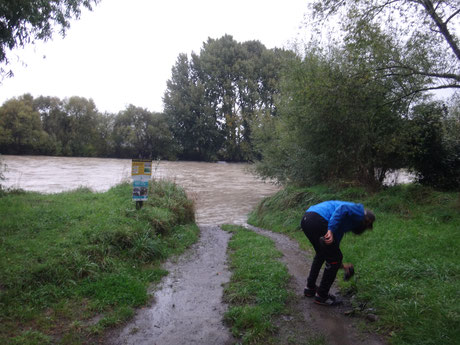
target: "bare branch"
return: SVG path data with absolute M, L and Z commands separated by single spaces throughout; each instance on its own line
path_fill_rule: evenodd
M 433 4 L 431 0 L 422 0 L 422 3 L 425 8 L 427 12 L 438 27 L 459 61 L 460 61 L 460 49 L 457 44 L 454 38 L 449 31 L 445 22 L 443 22 L 436 12 L 434 8 Z
M 458 10 L 455 12 L 448 18 L 447 19 L 447 20 L 443 23 L 447 25 L 448 22 L 458 14 L 460 13 L 460 10 Z
M 439 78 L 444 79 L 453 79 L 460 82 L 460 75 L 452 73 L 446 73 L 426 72 L 417 70 L 414 68 L 404 65 L 389 65 L 387 66 L 375 69 L 376 71 L 391 70 L 399 69 L 404 70 L 408 70 L 412 73 L 392 73 L 392 75 L 397 76 L 397 75 L 402 76 L 419 75 L 423 76 Z
M 448 85 L 433 87 L 429 87 L 413 89 L 409 92 L 405 93 L 401 96 L 394 99 L 389 100 L 389 101 L 382 104 L 382 107 L 388 105 L 401 101 L 401 100 L 414 97 L 416 94 L 428 91 L 432 91 L 436 90 L 447 89 L 457 88 L 460 89 L 460 85 L 456 84 L 451 84 L 453 85 Z
M 367 18 L 370 14 L 370 18 L 373 19 L 379 14 L 387 7 L 391 5 L 400 1 L 401 0 L 389 0 L 384 3 L 384 4 L 370 8 L 369 10 L 363 13 L 365 18 Z

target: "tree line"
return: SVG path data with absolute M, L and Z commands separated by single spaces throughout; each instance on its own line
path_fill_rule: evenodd
M 8 100 L 0 108 L 0 152 L 4 154 L 30 154 L 90 157 L 108 157 L 131 158 L 143 157 L 174 158 L 174 147 L 169 129 L 164 114 L 151 112 L 145 109 L 131 105 L 117 114 L 99 113 L 93 100 L 80 97 L 72 97 L 62 100 L 56 97 L 48 97 L 42 96 L 35 98 L 28 94 L 22 96 Z
M 28 94 L 6 101 L 0 108 L 0 154 L 35 154 L 92 157 L 132 157 L 216 161 L 249 161 L 255 159 L 252 141 L 252 129 L 261 113 L 276 115 L 275 98 L 278 92 L 281 67 L 286 59 L 295 56 L 292 52 L 279 49 L 268 49 L 258 41 L 238 42 L 228 35 L 218 39 L 208 39 L 199 54 L 192 53 L 190 60 L 186 54 L 180 54 L 173 68 L 164 97 L 164 113 L 157 113 L 132 105 L 117 114 L 100 113 L 93 100 L 75 96 L 62 100 L 56 97 L 42 96 L 35 98 Z
M 456 1 L 404 0 L 388 1 L 376 0 L 371 3 L 361 0 L 350 3 L 337 0 L 313 2 L 309 26 L 324 29 L 331 17 L 338 16 L 341 29 L 327 40 L 319 32 L 304 46 L 287 49 L 268 49 L 258 41 L 237 42 L 230 34 L 217 39 L 208 38 L 198 53 L 180 54 L 172 68 L 164 96 L 164 112 L 156 113 L 131 105 L 117 114 L 100 114 L 92 100 L 77 97 L 61 100 L 51 97 L 34 98 L 28 94 L 8 101 L 0 108 L 0 153 L 114 157 L 148 157 L 165 159 L 247 161 L 255 162 L 255 170 L 262 178 L 273 178 L 280 182 L 304 185 L 334 182 L 380 186 L 390 171 L 407 169 L 415 173 L 421 183 L 444 189 L 460 188 L 460 96 L 455 94 L 447 101 L 437 101 L 427 91 L 444 89 L 455 90 L 460 88 L 460 55 L 458 34 L 453 28 L 460 24 L 460 7 Z

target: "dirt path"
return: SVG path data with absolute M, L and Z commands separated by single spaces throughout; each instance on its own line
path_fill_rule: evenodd
M 283 253 L 282 262 L 285 263 L 291 276 L 291 281 L 290 286 L 295 295 L 294 300 L 291 307 L 295 309 L 294 317 L 285 318 L 279 331 L 286 333 L 285 337 L 295 338 L 294 329 L 299 327 L 308 328 L 307 334 L 313 330 L 318 334 L 322 334 L 326 340 L 326 344 L 335 345 L 381 345 L 385 344 L 384 340 L 376 335 L 358 331 L 358 320 L 344 315 L 344 311 L 350 309 L 346 302 L 343 307 L 326 307 L 317 305 L 309 298 L 303 297 L 303 291 L 306 279 L 312 258 L 309 254 L 299 248 L 297 242 L 284 235 L 257 228 L 246 224 L 245 227 L 270 238 L 275 242 L 277 249 Z M 333 286 L 331 293 L 337 293 L 335 286 Z
M 226 251 L 228 242 L 231 235 L 216 226 L 201 226 L 200 240 L 183 255 L 174 261 L 166 262 L 165 267 L 170 273 L 163 280 L 150 305 L 139 310 L 133 320 L 122 328 L 114 331 L 107 337 L 106 345 L 117 345 L 128 344 L 145 345 L 182 345 L 186 344 L 215 345 L 228 345 L 237 343 L 223 323 L 223 315 L 228 307 L 222 303 L 223 285 L 230 280 L 230 275 L 226 263 Z M 328 345 L 382 345 L 386 343 L 377 336 L 358 331 L 356 320 L 343 314 L 344 309 L 319 306 L 303 296 L 303 290 L 306 276 L 311 260 L 311 256 L 299 248 L 298 244 L 284 235 L 245 225 L 249 229 L 272 239 L 276 244 L 277 249 L 283 253 L 282 260 L 288 268 L 291 278 L 290 287 L 295 295 L 290 306 L 293 315 L 281 317 L 279 324 L 280 333 L 279 338 L 281 344 L 307 344 L 307 339 L 314 335 L 322 335 Z
M 223 284 L 229 281 L 230 273 L 226 265 L 226 248 L 231 235 L 216 226 L 200 226 L 201 233 L 199 241 L 195 244 L 183 255 L 176 260 L 167 262 L 163 267 L 171 273 L 162 280 L 159 290 L 155 292 L 153 301 L 151 305 L 138 310 L 133 320 L 122 328 L 110 334 L 106 343 L 112 345 L 130 344 L 141 345 L 227 344 L 235 344 L 234 340 L 222 321 L 226 306 L 222 304 Z

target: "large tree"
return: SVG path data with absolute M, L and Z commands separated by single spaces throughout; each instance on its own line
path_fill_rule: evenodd
M 191 53 L 191 62 L 184 53 L 180 55 L 172 71 L 172 77 L 168 82 L 164 99 L 165 111 L 169 118 L 174 135 L 182 147 L 184 158 L 209 160 L 218 159 L 234 161 L 251 160 L 253 156 L 251 127 L 255 117 L 261 113 L 268 113 L 272 115 L 276 114 L 275 96 L 278 92 L 278 82 L 283 61 L 292 53 L 277 49 L 270 50 L 258 41 L 236 42 L 230 34 L 217 39 L 209 39 L 204 44 L 199 54 Z
M 212 108 L 210 103 L 205 97 L 205 90 L 203 85 L 193 72 L 192 67 L 186 54 L 180 54 L 172 71 L 171 79 L 167 81 L 167 89 L 164 96 L 164 109 L 167 119 L 175 140 L 179 146 L 179 155 L 181 159 L 213 161 L 217 159 L 217 153 L 222 142 L 222 134 L 219 128 L 216 115 Z
M 70 143 L 71 139 L 70 134 L 71 127 L 70 120 L 65 109 L 65 102 L 56 97 L 41 96 L 33 100 L 33 109 L 40 114 L 43 129 L 48 133 L 53 147 L 51 152 L 48 154 L 57 155 L 72 155 L 72 151 L 70 147 Z
M 70 25 L 70 21 L 75 18 L 79 19 L 81 12 L 81 8 L 85 7 L 91 10 L 93 4 L 97 4 L 100 0 L 2 0 L 0 3 L 0 65 L 8 63 L 7 51 L 18 47 L 22 47 L 29 43 L 32 43 L 38 40 L 46 40 L 51 38 L 56 28 L 63 36 Z M 4 72 L 4 68 L 0 66 L 0 72 Z
M 71 150 L 73 156 L 97 156 L 98 140 L 99 133 L 97 131 L 99 119 L 99 113 L 93 100 L 82 97 L 73 96 L 64 101 L 64 110 L 67 116 L 69 125 L 69 130 L 67 134 L 69 137 L 69 143 Z
M 276 111 L 274 98 L 278 91 L 278 82 L 282 64 L 284 59 L 291 54 L 279 49 L 270 50 L 258 41 L 236 42 L 231 35 L 226 35 L 218 39 L 209 39 L 204 43 L 199 55 L 192 54 L 193 67 L 205 87 L 206 97 L 211 103 L 221 127 L 224 138 L 224 143 L 220 152 L 223 159 L 240 161 L 253 159 L 253 149 L 251 139 L 251 127 L 255 116 L 260 112 L 267 112 L 273 115 Z
M 443 103 L 436 102 L 431 102 L 412 107 L 409 119 L 411 135 L 409 156 L 410 168 L 416 175 L 419 182 L 436 188 L 448 190 L 459 190 L 460 186 L 460 119 L 453 105 L 447 108 Z
M 408 97 L 423 91 L 439 89 L 460 89 L 460 2 L 456 0 L 357 0 L 350 1 L 339 0 L 322 0 L 313 2 L 313 22 L 319 30 L 324 29 L 323 23 L 336 24 L 329 26 L 336 30 L 340 21 L 345 44 L 351 44 L 362 48 L 361 60 L 375 59 L 372 67 L 382 73 L 380 77 L 412 78 L 411 87 L 401 89 L 400 97 Z M 375 45 L 375 37 L 386 37 L 385 45 Z M 378 60 L 380 54 L 385 54 L 386 58 Z
M 35 154 L 46 153 L 46 148 L 48 145 L 48 135 L 42 128 L 39 113 L 33 109 L 33 98 L 29 95 L 25 95 L 18 98 L 14 98 L 7 101 L 0 107 L 0 153 L 13 154 Z
M 56 97 L 47 97 L 41 96 L 33 100 L 33 107 L 40 115 L 43 129 L 48 133 L 52 146 L 50 154 L 70 156 L 106 156 L 110 154 L 109 144 L 109 136 L 106 131 L 111 130 L 111 117 L 99 113 L 93 100 L 75 96 L 62 100 Z

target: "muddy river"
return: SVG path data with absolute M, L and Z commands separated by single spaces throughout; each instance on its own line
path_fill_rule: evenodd
M 190 198 L 195 201 L 197 221 L 200 225 L 204 225 L 228 223 L 241 224 L 245 223 L 249 211 L 264 197 L 272 194 L 278 190 L 277 186 L 261 181 L 249 172 L 250 165 L 235 163 L 174 162 L 173 162 L 161 161 L 153 163 L 153 179 L 170 179 L 185 188 Z M 55 193 L 74 189 L 83 186 L 98 192 L 106 191 L 112 186 L 122 181 L 130 179 L 131 169 L 131 159 L 78 158 L 37 156 L 1 156 L 8 168 L 4 174 L 7 179 L 3 184 L 6 186 L 44 193 Z

